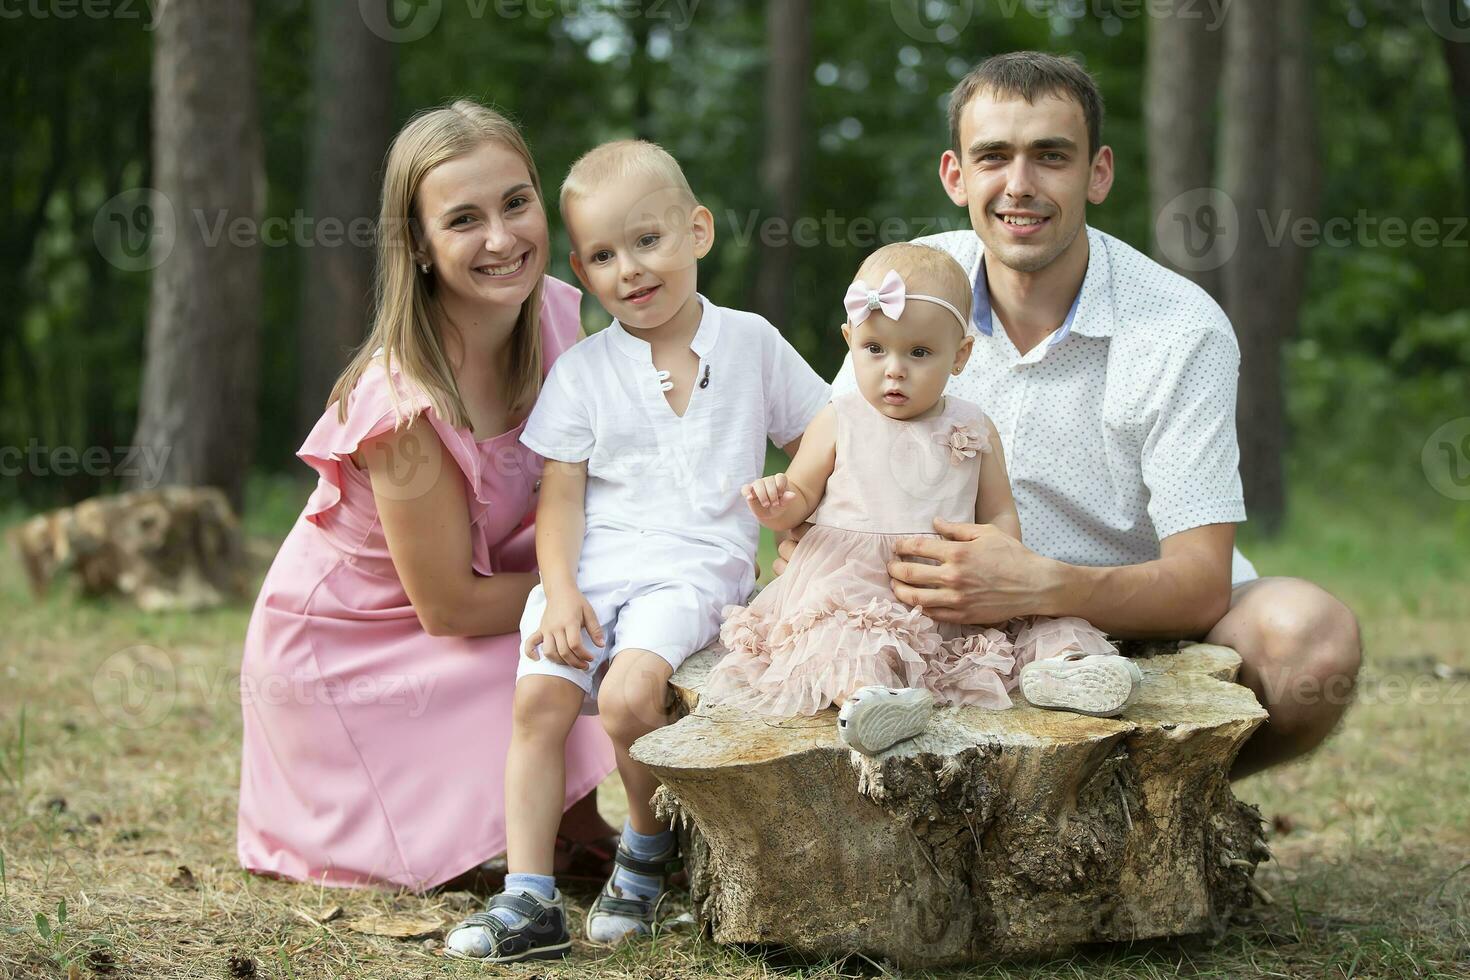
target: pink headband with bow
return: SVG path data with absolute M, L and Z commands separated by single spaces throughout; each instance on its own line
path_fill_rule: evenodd
M 857 326 L 866 320 L 875 310 L 895 321 L 900 318 L 908 301 L 922 301 L 939 305 L 953 314 L 961 326 L 962 334 L 967 333 L 969 328 L 966 319 L 955 306 L 943 299 L 932 295 L 907 293 L 905 283 L 897 270 L 890 270 L 885 276 L 879 289 L 872 291 L 862 279 L 855 280 L 848 288 L 843 302 L 851 324 Z

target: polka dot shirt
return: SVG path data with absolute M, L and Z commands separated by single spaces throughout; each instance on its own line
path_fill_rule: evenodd
M 1052 335 L 1022 356 L 990 308 L 979 239 L 971 230 L 918 238 L 918 243 L 947 251 L 967 270 L 976 286 L 972 322 L 978 332 L 974 352 L 962 375 L 951 379 L 946 391 L 979 404 L 990 415 L 1002 439 L 1026 545 L 1038 553 L 1073 564 L 1095 566 L 1135 564 L 1158 559 L 1161 539 L 1201 525 L 1242 522 L 1245 518 L 1235 424 L 1239 350 L 1227 316 L 1205 291 L 1114 237 L 1088 227 L 1089 259 L 1082 287 L 1067 318 Z M 833 382 L 834 395 L 856 388 L 850 356 Z M 1235 584 L 1257 577 L 1253 567 L 1236 551 L 1231 577 Z

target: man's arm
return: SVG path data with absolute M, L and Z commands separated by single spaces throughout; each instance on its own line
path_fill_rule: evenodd
M 1192 528 L 1163 539 L 1160 559 L 1134 565 L 1110 567 L 1077 566 L 1040 556 L 992 525 L 934 523 L 944 539 L 912 538 L 899 541 L 896 559 L 888 565 L 896 597 L 903 603 L 919 606 L 936 621 L 992 625 L 1018 615 L 1080 616 L 1109 634 L 1126 637 L 1191 637 L 1204 635 L 1229 610 L 1234 524 L 1217 524 Z M 934 565 L 899 560 L 906 557 L 926 557 L 941 563 Z
M 1234 524 L 1211 524 L 1180 532 L 1162 540 L 1160 559 L 1140 564 L 1114 567 L 1083 567 L 1057 562 L 1056 581 L 1043 603 L 1051 610 L 1047 615 L 1082 617 L 1109 634 L 1128 637 L 1203 637 L 1229 609 L 1231 593 L 1231 569 L 1235 532 Z

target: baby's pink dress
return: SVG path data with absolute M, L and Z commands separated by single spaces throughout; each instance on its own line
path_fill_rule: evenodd
M 504 763 L 509 742 L 519 639 L 517 633 L 469 638 L 430 636 L 422 627 L 389 555 L 368 475 L 347 458 L 365 441 L 392 430 L 396 414 L 381 364 L 366 372 L 349 398 L 347 421 L 338 423 L 336 403 L 329 407 L 297 454 L 321 477 L 301 516 L 280 549 L 262 587 L 247 632 L 241 673 L 244 731 L 238 823 L 238 858 L 246 869 L 337 886 L 384 885 L 426 890 L 505 851 Z M 400 382 L 400 414 L 424 413 L 466 483 L 473 572 L 535 571 L 533 495 L 541 459 L 518 442 L 521 426 L 483 441 L 437 417 L 423 396 Z M 595 717 L 577 722 L 568 741 L 566 803 L 570 805 L 598 785 L 615 768 L 611 744 Z M 548 276 L 541 310 L 544 367 L 578 339 L 580 292 Z M 417 474 L 404 481 L 405 493 L 420 485 Z
M 900 537 L 934 536 L 933 519 L 973 524 L 981 465 L 990 448 L 985 416 L 975 404 L 948 395 L 937 415 L 917 421 L 890 420 L 856 391 L 834 398 L 837 429 L 835 469 L 787 569 L 746 607 L 728 607 L 720 638 L 729 652 L 715 667 L 703 694 L 708 701 L 777 716 L 811 715 L 831 706 L 835 699 L 865 685 L 928 688 L 941 703 L 1006 708 L 1023 664 L 1076 649 L 1088 653 L 1115 653 L 1106 636 L 1082 619 L 1026 617 L 993 628 L 940 623 L 895 599 L 887 567 Z

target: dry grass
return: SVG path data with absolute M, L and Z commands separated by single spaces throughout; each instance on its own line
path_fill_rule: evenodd
M 234 862 L 234 809 L 238 768 L 239 710 L 234 679 L 247 608 L 193 616 L 147 617 L 113 604 L 29 599 L 12 564 L 0 574 L 0 838 L 0 977 L 118 976 L 139 978 L 480 976 L 481 968 L 444 959 L 421 943 L 357 934 L 346 923 L 376 912 L 405 913 L 449 923 L 476 904 L 468 893 L 422 896 L 337 891 L 249 877 Z M 1339 593 L 1361 613 L 1369 654 L 1360 701 L 1340 734 L 1314 757 L 1243 783 L 1236 791 L 1276 820 L 1276 862 L 1263 867 L 1260 880 L 1278 901 L 1242 922 L 1217 946 L 1194 939 L 1082 951 L 1062 960 L 969 971 L 968 976 L 1082 977 L 1245 976 L 1470 976 L 1470 769 L 1464 753 L 1470 736 L 1470 562 L 1466 514 L 1434 499 L 1399 516 L 1375 513 L 1371 522 L 1346 511 L 1304 510 L 1286 539 L 1252 551 L 1264 571 L 1305 573 Z M 807 963 L 721 948 L 688 934 L 633 945 L 612 955 L 579 947 L 568 964 L 503 969 L 507 976 L 719 977 L 875 975 L 882 969 L 865 961 Z M 154 725 L 135 729 L 116 721 L 151 720 L 156 709 L 117 701 L 124 686 L 108 674 L 108 657 L 138 644 L 157 648 L 170 658 L 175 695 Z M 324 926 L 312 919 L 337 904 L 345 913 Z M 604 799 L 616 810 L 616 786 Z

